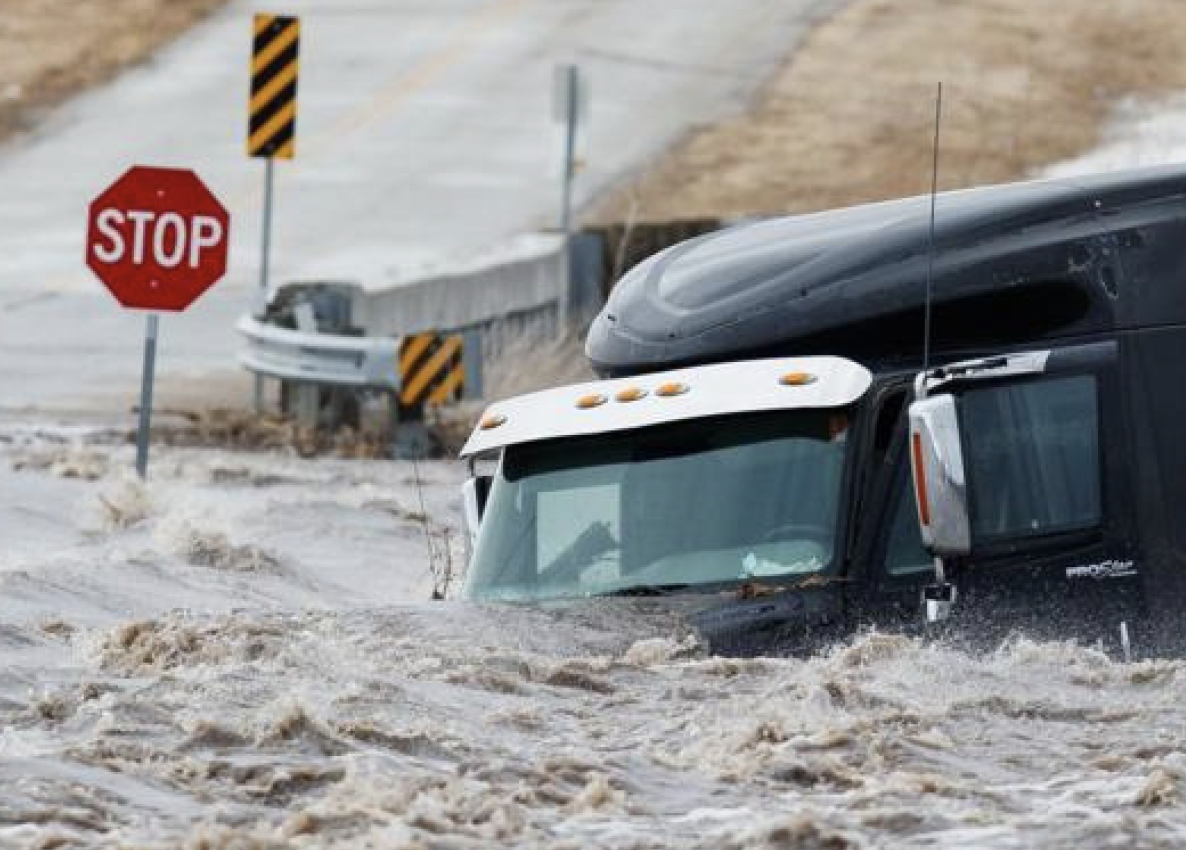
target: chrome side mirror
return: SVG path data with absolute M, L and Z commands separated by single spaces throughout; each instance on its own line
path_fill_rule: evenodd
M 913 402 L 909 408 L 911 464 L 918 515 L 923 543 L 935 556 L 964 555 L 969 553 L 971 546 L 970 521 L 967 504 L 965 471 L 962 453 L 955 397 L 947 394 L 933 396 Z
M 463 513 L 467 534 L 468 553 L 472 556 L 476 544 L 482 516 L 484 512 L 492 483 L 493 477 L 488 475 L 477 475 L 469 479 L 462 485 Z

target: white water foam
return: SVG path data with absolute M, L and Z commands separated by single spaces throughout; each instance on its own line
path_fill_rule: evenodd
M 600 601 L 558 610 L 433 603 L 412 470 L 405 464 L 173 449 L 155 451 L 147 485 L 127 476 L 132 449 L 100 442 L 71 446 L 31 437 L 1 444 L 0 515 L 18 543 L 0 557 L 0 846 L 275 847 L 988 847 L 1178 846 L 1186 839 L 1186 671 L 1177 660 L 1119 664 L 1090 648 L 1018 638 L 982 657 L 896 635 L 865 634 L 812 659 L 710 658 L 679 621 L 641 600 Z M 431 531 L 457 528 L 457 464 L 422 466 Z

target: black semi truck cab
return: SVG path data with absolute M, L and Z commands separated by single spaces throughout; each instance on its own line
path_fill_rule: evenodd
M 473 599 L 531 602 L 605 596 L 654 596 L 683 609 L 715 651 L 742 653 L 796 651 L 864 626 L 912 630 L 935 628 L 978 642 L 994 642 L 1010 632 L 1094 641 L 1143 654 L 1179 651 L 1186 591 L 1186 391 L 1186 168 L 1165 168 L 941 194 L 932 240 L 927 197 L 746 224 L 682 243 L 645 261 L 620 282 L 589 332 L 586 352 L 603 380 L 494 403 L 475 430 L 464 456 L 497 462 L 464 488 L 474 547 L 465 593 Z M 932 334 L 923 338 L 928 275 Z

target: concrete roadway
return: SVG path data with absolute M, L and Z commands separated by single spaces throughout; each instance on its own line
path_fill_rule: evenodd
M 557 221 L 559 201 L 557 129 L 551 118 L 552 67 L 560 61 L 578 62 L 591 79 L 592 99 L 576 201 L 583 204 L 613 181 L 640 167 L 687 130 L 743 107 L 761 81 L 786 58 L 812 23 L 842 0 L 355 0 L 331 3 L 291 0 L 284 9 L 303 16 L 296 161 L 277 163 L 274 280 L 315 279 L 355 280 L 372 289 L 392 286 Z M 122 311 L 82 264 L 88 201 L 134 162 L 195 168 L 233 213 L 232 256 L 229 277 L 188 313 L 163 319 L 159 372 L 162 404 L 245 402 L 247 383 L 233 360 L 240 344 L 231 326 L 250 302 L 257 279 L 263 164 L 244 155 L 251 12 L 264 3 L 236 2 L 151 61 L 48 116 L 34 132 L 0 151 L 0 414 L 23 419 L 125 417 L 138 392 L 143 316 Z

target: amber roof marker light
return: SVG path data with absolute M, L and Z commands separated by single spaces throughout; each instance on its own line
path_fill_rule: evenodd
M 813 374 L 800 371 L 794 371 L 783 374 L 779 380 L 780 385 L 793 387 L 800 386 L 805 386 L 815 382 L 819 379 Z
M 576 402 L 576 408 L 584 410 L 595 408 L 605 404 L 608 400 L 606 395 L 598 393 L 581 396 Z
M 623 389 L 616 393 L 614 397 L 617 402 L 626 403 L 640 400 L 648 395 L 647 390 L 637 387 L 629 387 Z
M 655 395 L 659 397 L 668 398 L 684 395 L 689 392 L 690 388 L 688 385 L 680 382 L 671 382 L 660 385 L 655 391 Z
M 495 413 L 487 415 L 481 420 L 480 425 L 481 430 L 492 430 L 504 424 L 508 420 L 505 415 Z

